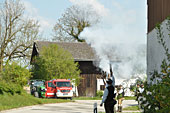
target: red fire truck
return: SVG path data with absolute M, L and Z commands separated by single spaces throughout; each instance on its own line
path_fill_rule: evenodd
M 53 80 L 47 81 L 45 82 L 46 92 L 46 97 L 49 98 L 51 97 L 56 98 L 67 98 L 72 99 L 73 95 L 72 87 L 71 82 L 70 80 L 64 79 L 55 79 Z

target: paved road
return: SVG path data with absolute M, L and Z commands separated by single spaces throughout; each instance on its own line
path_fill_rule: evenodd
M 74 102 L 62 103 L 52 104 L 48 104 L 32 106 L 20 108 L 4 111 L 1 111 L 0 113 L 93 113 L 93 105 L 96 101 L 97 103 L 98 112 L 104 112 L 104 108 L 99 106 L 101 101 L 99 100 L 77 100 Z M 134 105 L 138 105 L 136 104 L 138 103 L 133 100 L 124 100 L 123 103 L 123 107 L 131 106 Z

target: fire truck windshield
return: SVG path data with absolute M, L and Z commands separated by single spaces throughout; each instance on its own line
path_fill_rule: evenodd
M 71 87 L 71 86 L 70 82 L 56 82 L 57 87 Z

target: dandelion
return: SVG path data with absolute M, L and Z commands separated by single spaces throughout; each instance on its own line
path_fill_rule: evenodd
M 145 107 L 149 104 L 148 100 L 146 104 L 144 104 L 144 108 Z
M 159 110 L 159 108 L 157 107 L 155 107 L 155 110 Z
M 149 105 L 148 108 L 149 110 L 151 107 L 151 105 Z
M 144 97 L 142 97 L 143 101 L 145 101 L 147 99 Z
M 167 71 L 170 72 L 170 66 L 168 66 Z
M 152 92 L 148 91 L 145 93 L 148 95 L 152 95 Z

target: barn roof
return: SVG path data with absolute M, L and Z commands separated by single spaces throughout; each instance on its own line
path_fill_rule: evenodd
M 38 54 L 42 54 L 40 52 L 42 48 L 42 47 L 47 46 L 50 44 L 55 44 L 64 49 L 70 52 L 72 55 L 75 61 L 94 61 L 96 58 L 95 52 L 87 43 L 83 42 L 57 42 L 41 41 L 35 41 L 34 44 L 32 55 L 32 57 Z M 37 50 L 34 50 L 35 49 Z M 32 61 L 32 58 L 31 59 Z

